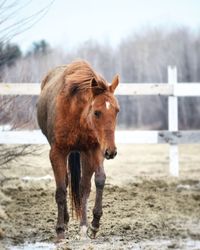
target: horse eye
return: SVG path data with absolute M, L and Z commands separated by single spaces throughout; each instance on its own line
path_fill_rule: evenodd
M 94 114 L 96 118 L 99 118 L 101 115 L 101 111 L 94 111 Z

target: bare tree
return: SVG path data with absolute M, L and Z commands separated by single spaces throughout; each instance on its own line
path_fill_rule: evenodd
M 41 4 L 38 9 L 30 15 L 31 14 L 26 14 L 26 9 L 34 2 L 31 0 L 24 1 L 8 0 L 0 0 L 0 46 L 2 49 L 9 48 L 9 42 L 16 36 L 24 32 L 29 29 L 34 25 L 41 20 L 48 11 L 54 0 L 49 0 L 48 4 L 41 7 Z M 35 108 L 36 98 L 18 97 L 0 97 L 0 124 L 10 123 L 11 128 L 21 128 L 25 126 L 31 128 L 35 127 L 36 121 Z M 7 166 L 10 162 L 18 159 L 22 156 L 29 154 L 33 154 L 38 148 L 29 145 L 13 146 L 0 145 L 0 168 Z M 5 65 L 5 61 L 9 59 L 9 57 L 5 57 L 5 53 L 0 53 L 0 63 Z M 4 71 L 4 80 L 5 78 L 5 73 L 12 65 L 8 64 L 1 72 Z M 24 116 L 24 105 L 27 109 L 26 116 L 28 113 L 28 117 Z M 28 118 L 22 122 L 24 118 Z M 11 113 L 11 109 L 12 111 L 12 116 Z

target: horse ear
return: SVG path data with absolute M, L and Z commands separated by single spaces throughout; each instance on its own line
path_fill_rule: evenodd
M 94 88 L 98 86 L 98 84 L 95 78 L 92 78 L 91 83 L 91 87 Z
M 102 93 L 106 90 L 104 85 L 102 84 L 100 83 L 102 82 L 96 82 L 98 81 L 94 78 L 92 78 L 91 82 L 91 86 L 92 92 L 94 96 L 98 95 Z
M 119 75 L 117 75 L 113 78 L 112 83 L 109 87 L 110 92 L 114 93 L 114 92 L 117 87 L 119 83 Z

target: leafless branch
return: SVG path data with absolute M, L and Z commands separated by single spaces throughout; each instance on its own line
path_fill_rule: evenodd
M 32 156 L 39 155 L 38 150 L 38 146 L 24 145 L 10 146 L 4 145 L 0 145 L 0 168 L 2 168 L 2 166 L 8 166 L 6 165 L 12 161 L 17 161 L 22 157 L 29 155 L 34 155 Z
M 46 15 L 49 10 L 49 9 L 53 4 L 55 0 L 51 0 L 49 3 L 39 10 L 34 12 L 32 15 L 28 16 L 24 16 L 20 13 L 31 4 L 32 0 L 27 1 L 29 2 L 25 2 L 22 6 L 18 1 L 14 1 L 10 3 L 10 1 L 3 1 L 0 8 L 0 32 L 1 36 L 0 38 L 0 42 L 3 43 L 9 42 L 12 38 L 26 31 L 32 27 L 38 22 Z M 6 2 L 8 4 L 5 6 Z M 22 15 L 22 17 L 19 16 Z

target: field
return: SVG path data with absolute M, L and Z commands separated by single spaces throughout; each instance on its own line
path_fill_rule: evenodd
M 22 160 L 11 165 L 9 169 L 4 169 L 2 173 L 9 178 L 0 188 L 0 249 L 84 249 L 88 250 L 95 249 L 191 249 L 200 249 L 200 160 L 199 156 L 200 146 L 188 145 L 179 146 L 180 156 L 180 178 L 168 177 L 168 145 L 119 145 L 116 159 L 104 162 L 107 175 L 107 183 L 105 188 L 103 204 L 104 213 L 101 222 L 101 229 L 96 240 L 80 239 L 78 223 L 75 219 L 71 219 L 65 243 L 56 246 L 54 242 L 55 238 L 56 206 L 54 199 L 55 186 L 51 168 L 48 159 L 48 146 L 43 146 L 40 155 L 35 157 L 26 156 Z M 94 188 L 92 188 L 89 204 L 88 214 L 91 220 L 91 210 L 94 203 Z

